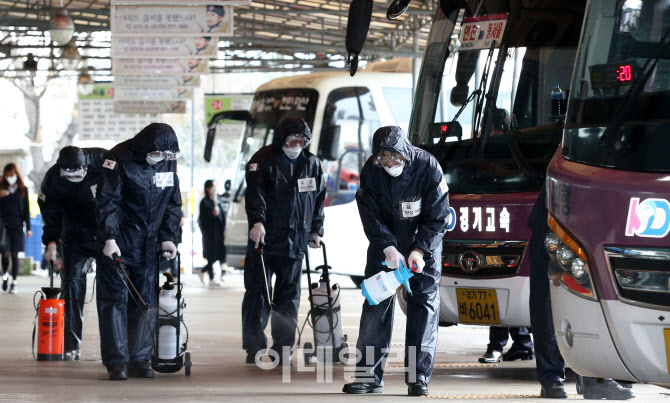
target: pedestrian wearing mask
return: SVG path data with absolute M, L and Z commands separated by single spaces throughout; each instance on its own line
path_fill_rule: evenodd
M 46 247 L 45 261 L 56 261 L 58 242 L 62 244 L 63 267 L 61 271 L 61 298 L 65 300 L 64 341 L 65 360 L 79 360 L 82 338 L 84 305 L 86 290 L 86 273 L 96 255 L 95 246 L 97 225 L 95 211 L 95 200 L 97 188 L 97 176 L 102 168 L 103 158 L 107 150 L 100 148 L 82 148 L 67 146 L 60 151 L 56 164 L 48 170 L 38 192 L 38 202 L 44 223 L 42 241 Z
M 310 143 L 312 135 L 306 122 L 299 117 L 289 117 L 282 120 L 275 133 L 272 144 L 262 148 L 253 155 L 246 167 L 246 210 L 250 231 L 244 271 L 245 293 L 242 306 L 243 346 L 247 353 L 247 363 L 254 363 L 258 352 L 267 348 L 267 341 L 264 330 L 270 316 L 269 303 L 273 304 L 272 327 L 273 350 L 281 365 L 291 365 L 290 355 L 282 353 L 295 344 L 295 334 L 300 297 L 300 284 L 302 260 L 308 246 L 318 248 L 323 235 L 325 182 L 319 160 L 306 149 Z M 258 249 L 263 247 L 264 269 Z M 266 283 L 270 288 L 269 292 L 273 301 L 268 301 Z M 271 280 L 274 274 L 276 278 L 273 293 Z
M 2 290 L 14 294 L 18 292 L 17 281 L 19 263 L 18 252 L 25 252 L 25 237 L 31 237 L 32 233 L 31 228 L 28 192 L 17 167 L 13 162 L 4 166 L 3 176 L 0 182 L 0 211 L 4 224 L 4 232 L 3 236 L 4 250 L 2 257 Z M 12 281 L 10 286 L 8 272 L 11 263 L 11 275 Z
M 102 255 L 97 261 L 97 303 L 101 341 L 102 364 L 107 367 L 110 380 L 124 380 L 128 377 L 151 378 L 155 376 L 149 365 L 153 347 L 152 332 L 154 328 L 155 313 L 151 313 L 156 303 L 155 279 L 157 270 L 156 259 L 159 249 L 165 251 L 165 256 L 171 259 L 175 258 L 180 240 L 181 198 L 177 173 L 178 140 L 174 131 L 168 124 L 152 123 L 131 139 L 117 145 L 106 154 L 98 181 L 96 204 L 98 228 L 98 239 Z M 121 272 L 112 259 L 119 256 L 126 273 Z M 126 285 L 125 273 L 129 279 Z
M 373 137 L 373 154 L 364 165 L 360 177 L 361 182 L 356 198 L 363 227 L 369 241 L 365 277 L 370 277 L 382 270 L 390 271 L 398 268 L 400 263 L 416 272 L 409 280 L 412 293 L 408 295 L 405 340 L 405 378 L 410 396 L 427 395 L 433 367 L 437 338 L 440 305 L 438 288 L 440 276 L 442 242 L 449 214 L 448 187 L 443 178 L 442 170 L 436 159 L 429 153 L 411 145 L 401 127 L 387 126 L 377 130 Z M 395 300 L 395 296 L 372 306 L 366 300 L 363 304 L 357 349 L 361 356 L 357 357 L 356 382 L 344 385 L 343 392 L 352 394 L 381 393 L 383 384 L 384 361 L 388 354 L 392 334 Z
M 220 285 L 221 281 L 215 278 L 213 264 L 218 261 L 221 267 L 221 280 L 223 280 L 224 272 L 224 265 L 226 257 L 226 252 L 224 244 L 224 236 L 227 210 L 222 198 L 218 195 L 215 180 L 206 180 L 204 186 L 205 196 L 201 201 L 198 222 L 202 233 L 203 257 L 207 260 L 207 264 L 204 268 L 200 269 L 198 273 L 203 284 L 206 284 L 204 276 L 207 272 L 210 282 Z

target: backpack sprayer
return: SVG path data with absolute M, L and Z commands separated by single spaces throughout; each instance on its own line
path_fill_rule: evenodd
M 324 265 L 319 266 L 314 269 L 317 273 L 321 269 L 322 273 L 318 283 L 311 283 L 311 272 L 308 252 L 305 253 L 305 258 L 309 289 L 310 309 L 305 324 L 311 319 L 310 325 L 313 329 L 314 347 L 308 341 L 303 345 L 305 363 L 309 364 L 313 356 L 319 358 L 318 350 L 323 349 L 325 354 L 322 359 L 326 359 L 326 354 L 330 354 L 330 362 L 344 364 L 348 359 L 347 335 L 343 335 L 340 301 L 340 289 L 338 284 L 331 285 L 329 275 L 325 243 L 321 241 L 320 244 L 323 250 Z
M 53 285 L 53 269 L 54 263 L 51 259 L 49 268 L 50 282 L 50 287 L 43 287 L 34 294 L 33 300 L 36 312 L 33 333 L 33 356 L 39 361 L 62 361 L 64 357 L 64 307 L 65 301 L 57 298 L 62 288 L 55 288 Z M 38 341 L 38 352 L 37 357 L 35 357 L 34 348 L 36 332 Z M 39 302 L 35 305 L 34 298 L 37 294 L 41 294 Z
M 142 317 L 152 333 L 153 351 L 151 365 L 153 370 L 160 373 L 175 373 L 185 366 L 185 375 L 190 376 L 192 363 L 190 359 L 190 353 L 186 351 L 188 332 L 184 323 L 182 311 L 186 306 L 181 296 L 183 286 L 180 281 L 180 272 L 178 271 L 177 283 L 174 283 L 171 273 L 165 273 L 166 280 L 161 288 L 160 283 L 160 273 L 158 269 L 161 255 L 167 251 L 159 251 L 157 254 L 155 283 L 158 294 L 158 306 L 156 310 L 156 319 L 155 330 L 151 329 L 150 322 L 146 316 L 149 308 L 132 282 L 122 264 L 119 255 L 113 254 L 113 259 L 144 306 L 141 306 L 119 272 L 119 275 L 134 302 L 143 312 Z M 180 267 L 180 255 L 177 251 L 177 263 Z M 182 327 L 186 335 L 185 341 L 182 334 Z

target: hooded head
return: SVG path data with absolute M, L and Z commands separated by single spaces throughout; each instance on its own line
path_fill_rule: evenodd
M 286 117 L 281 121 L 273 139 L 273 145 L 279 149 L 283 149 L 286 138 L 290 135 L 295 134 L 302 134 L 310 140 L 312 139 L 312 134 L 306 121 L 299 117 Z
M 151 123 L 139 132 L 133 139 L 131 149 L 136 154 L 139 159 L 145 159 L 147 154 L 156 151 L 164 151 L 179 152 L 178 140 L 176 134 L 170 125 L 162 123 Z
M 63 170 L 77 170 L 83 168 L 87 166 L 86 156 L 84 152 L 81 148 L 73 146 L 67 146 L 60 150 L 57 162 L 58 167 Z
M 397 126 L 387 126 L 379 128 L 374 134 L 373 139 L 373 154 L 375 155 L 382 150 L 392 151 L 401 154 L 407 163 L 411 161 L 412 149 L 413 148 L 403 130 Z

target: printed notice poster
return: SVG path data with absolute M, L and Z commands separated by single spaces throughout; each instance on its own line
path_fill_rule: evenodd
M 193 96 L 193 89 L 189 87 L 157 88 L 121 87 L 115 86 L 114 91 L 116 101 L 125 100 L 160 100 L 164 101 L 185 100 L 191 99 Z
M 208 36 L 233 36 L 233 7 L 220 5 L 176 6 L 172 5 L 150 6 L 115 5 L 111 7 L 111 30 L 114 37 L 125 36 L 137 36 L 143 34 L 158 37 L 200 36 L 204 34 Z
M 128 37 L 112 38 L 112 56 L 125 57 L 133 56 L 140 57 L 154 56 L 169 57 L 202 58 L 215 58 L 218 45 L 218 37 L 204 35 L 196 37 L 181 37 L 177 38 L 157 37 Z
M 179 58 L 152 57 L 146 58 L 117 58 L 112 59 L 112 72 L 115 74 L 173 74 L 204 74 L 209 73 L 209 66 L 208 59 L 194 58 L 185 59 Z
M 155 114 L 162 113 L 186 113 L 186 101 L 164 101 L 142 100 L 138 101 L 114 101 L 114 112 L 119 114 L 134 113 L 151 113 Z
M 170 5 L 252 5 L 252 0 L 169 0 Z M 112 4 L 139 5 L 161 5 L 166 3 L 166 0 L 112 0 Z
M 215 114 L 220 112 L 232 110 L 249 110 L 253 97 L 252 95 L 238 94 L 230 95 L 232 94 L 205 94 L 205 123 L 208 123 Z M 230 124 L 240 126 L 238 125 L 243 122 L 230 121 Z
M 144 114 L 134 113 L 121 115 L 114 113 L 114 98 L 115 92 L 112 85 L 96 85 L 93 92 L 87 95 L 79 94 L 79 140 L 107 140 L 122 141 L 132 137 L 142 129 L 152 122 L 161 121 L 160 116 L 155 114 Z
M 119 75 L 114 78 L 114 85 L 121 87 L 163 88 L 168 87 L 199 87 L 200 83 L 200 75 Z

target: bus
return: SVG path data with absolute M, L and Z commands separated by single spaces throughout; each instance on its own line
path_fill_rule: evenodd
M 529 303 L 530 264 L 526 255 L 531 232 L 526 223 L 545 178 L 546 169 L 560 141 L 563 127 L 562 116 L 552 109 L 552 91 L 557 83 L 568 94 L 586 1 L 561 1 L 525 2 L 514 0 L 495 2 L 473 2 L 472 9 L 458 9 L 465 3 L 442 1 L 435 14 L 418 81 L 408 135 L 413 144 L 433 153 L 442 167 L 450 195 L 450 214 L 447 231 L 443 241 L 440 319 L 441 325 L 466 324 L 509 326 L 530 326 Z M 398 292 L 401 309 L 406 305 L 406 291 Z
M 279 78 L 262 85 L 256 90 L 250 111 L 230 111 L 217 114 L 210 123 L 205 158 L 212 151 L 216 124 L 226 119 L 245 120 L 247 124 L 241 143 L 232 201 L 227 218 L 225 240 L 228 266 L 243 268 L 248 242 L 248 224 L 244 206 L 245 168 L 248 160 L 260 147 L 271 143 L 275 128 L 285 116 L 299 116 L 305 119 L 312 131 L 313 138 L 308 150 L 320 158 L 327 183 L 327 190 L 323 241 L 328 245 L 328 262 L 334 274 L 349 275 L 357 286 L 362 282 L 368 243 L 359 218 L 355 198 L 359 182 L 359 172 L 372 151 L 372 135 L 380 126 L 395 125 L 407 128 L 411 109 L 412 91 L 411 74 L 396 71 L 408 71 L 409 65 L 405 60 L 391 60 L 370 65 L 354 77 L 342 72 L 322 72 Z M 311 264 L 315 267 L 322 264 L 323 257 L 313 253 Z
M 571 86 L 562 143 L 549 165 L 547 176 L 548 223 L 551 231 L 544 240 L 552 259 L 551 275 L 555 286 L 551 288 L 552 311 L 559 347 L 567 365 L 582 375 L 651 383 L 670 386 L 670 186 L 670 158 L 666 155 L 670 145 L 670 3 L 645 0 L 591 0 L 588 5 Z

